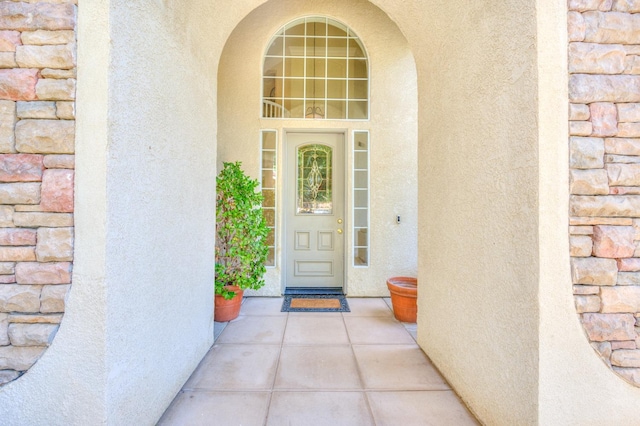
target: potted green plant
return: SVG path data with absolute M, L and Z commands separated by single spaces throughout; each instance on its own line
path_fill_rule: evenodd
M 215 256 L 215 309 L 214 320 L 219 321 L 228 321 L 237 317 L 240 310 L 244 289 L 260 289 L 264 284 L 263 276 L 266 271 L 265 264 L 268 255 L 267 236 L 269 232 L 261 207 L 263 196 L 256 190 L 260 182 L 249 177 L 242 171 L 240 162 L 225 162 L 216 180 L 216 233 Z

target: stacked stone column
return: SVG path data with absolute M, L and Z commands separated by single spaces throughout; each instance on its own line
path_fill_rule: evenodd
M 636 385 L 640 385 L 640 13 L 640 0 L 569 0 L 569 36 L 570 192 L 570 241 L 573 290 L 577 308 L 591 344 L 605 361 L 619 374 Z
M 73 211 L 76 57 L 76 0 L 32 1 L 28 2 L 0 1 L 0 386 L 19 377 L 35 363 L 50 344 L 59 327 L 65 308 L 65 299 L 70 287 L 73 256 Z

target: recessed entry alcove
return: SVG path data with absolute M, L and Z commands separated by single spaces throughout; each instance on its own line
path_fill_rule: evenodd
M 253 11 L 234 29 L 225 46 L 219 66 L 218 162 L 239 160 L 251 175 L 261 180 L 265 201 L 264 210 L 271 228 L 269 265 L 265 286 L 257 295 L 280 295 L 289 287 L 338 287 L 351 296 L 387 296 L 386 277 L 400 274 L 417 276 L 417 75 L 412 53 L 404 36 L 384 12 L 367 2 L 345 3 L 330 1 L 320 5 L 303 2 L 269 2 Z

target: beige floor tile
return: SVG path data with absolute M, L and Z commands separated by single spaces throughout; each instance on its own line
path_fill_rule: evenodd
M 452 426 L 479 425 L 476 421 L 452 391 L 409 391 L 405 392 L 368 392 L 369 399 L 377 426 Z
M 216 344 L 207 355 L 185 385 L 183 389 L 232 390 L 266 390 L 271 388 L 274 381 L 280 349 L 280 345 L 252 345 Z
M 382 298 L 346 298 L 350 308 L 350 312 L 342 314 L 346 317 L 349 316 L 376 316 L 391 317 L 392 315 L 392 311 Z
M 267 425 L 273 426 L 290 425 L 313 426 L 364 426 L 375 425 L 368 408 L 365 394 L 361 392 L 274 392 L 269 411 Z
M 286 316 L 287 312 L 281 312 L 282 305 L 283 301 L 283 297 L 246 297 L 242 306 L 240 315 L 278 316 Z
M 404 328 L 402 324 L 391 317 L 354 317 L 344 317 L 347 330 L 351 343 L 356 344 L 406 344 L 415 343 L 408 331 Z
M 253 344 L 262 343 L 266 344 L 281 343 L 284 331 L 286 321 L 286 317 L 274 316 L 270 317 L 264 316 L 241 316 L 228 324 L 218 339 L 217 343 L 249 343 Z
M 300 389 L 311 389 L 319 391 L 326 390 L 342 390 L 361 389 L 361 383 L 352 350 L 347 344 L 342 346 L 284 346 L 281 353 L 275 385 L 275 389 L 285 390 Z
M 288 319 L 284 337 L 284 345 L 299 344 L 348 344 L 349 340 L 346 331 L 342 317 L 301 316 L 295 316 Z
M 448 385 L 437 371 L 428 358 L 416 344 L 410 345 L 354 345 L 353 348 L 363 380 L 366 389 L 389 390 L 446 390 L 450 389 Z
M 245 393 L 223 392 L 192 392 L 188 391 L 180 393 L 158 423 L 159 426 L 226 426 L 230 425 L 259 426 L 263 425 L 267 412 L 269 397 L 269 392 L 249 392 Z

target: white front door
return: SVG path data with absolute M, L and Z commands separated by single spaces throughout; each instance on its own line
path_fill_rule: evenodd
M 284 227 L 285 231 L 285 287 L 321 287 L 342 288 L 344 277 L 344 185 L 344 134 L 328 133 L 287 133 L 286 144 L 286 182 Z

